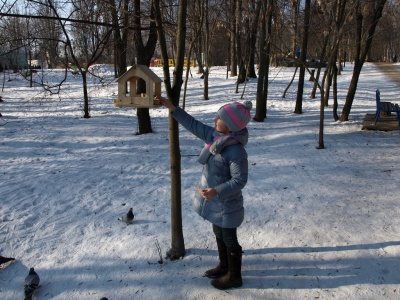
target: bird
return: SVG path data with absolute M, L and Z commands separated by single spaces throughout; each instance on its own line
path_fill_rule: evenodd
M 9 258 L 1 256 L 0 257 L 0 265 L 6 264 L 8 262 L 13 261 L 16 259 L 14 258 Z
M 133 208 L 130 208 L 127 214 L 117 219 L 120 221 L 124 222 L 128 225 L 132 223 L 133 219 L 134 219 Z
M 24 290 L 25 300 L 32 300 L 32 298 L 35 292 L 39 286 L 40 280 L 40 279 L 38 275 L 35 271 L 33 267 L 31 269 L 30 267 L 29 273 L 25 279 L 24 284 Z

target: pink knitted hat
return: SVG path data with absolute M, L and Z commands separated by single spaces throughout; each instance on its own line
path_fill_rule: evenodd
M 252 107 L 252 101 L 244 101 L 243 103 L 237 102 L 233 102 L 225 105 L 221 107 L 218 111 L 218 115 L 227 126 L 232 132 L 237 132 L 245 128 L 249 122 L 251 118 L 250 111 Z

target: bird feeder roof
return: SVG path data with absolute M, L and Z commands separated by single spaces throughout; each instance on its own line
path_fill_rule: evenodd
M 148 78 L 149 79 L 155 83 L 161 83 L 162 79 L 160 78 L 151 70 L 147 66 L 143 65 L 133 65 L 132 67 L 123 74 L 117 79 L 117 82 L 123 82 L 134 76 L 140 77 L 144 79 Z

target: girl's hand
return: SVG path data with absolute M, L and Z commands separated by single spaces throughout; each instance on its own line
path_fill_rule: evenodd
M 168 99 L 164 97 L 160 96 L 157 97 L 164 106 L 169 109 L 170 112 L 173 112 L 176 108 L 174 104 Z
M 196 187 L 196 190 L 202 195 L 204 199 L 208 201 L 216 196 L 217 196 L 217 192 L 215 188 L 208 188 L 202 189 L 198 187 Z

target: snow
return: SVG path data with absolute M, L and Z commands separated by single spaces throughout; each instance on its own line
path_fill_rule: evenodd
M 398 299 L 400 295 L 400 210 L 398 204 L 400 167 L 399 162 L 399 132 L 361 131 L 361 124 L 365 114 L 375 112 L 375 89 L 380 88 L 382 101 L 398 101 L 398 85 L 388 79 L 375 65 L 366 63 L 361 75 L 349 122 L 333 122 L 332 105 L 325 112 L 325 149 L 318 151 L 319 99 L 308 99 L 313 84 L 306 79 L 303 115 L 294 114 L 297 85 L 296 80 L 283 100 L 281 96 L 293 73 L 292 68 L 271 68 L 267 119 L 262 123 L 252 122 L 248 125 L 250 137 L 248 147 L 250 180 L 243 191 L 245 200 L 245 219 L 238 231 L 239 241 L 244 249 L 242 273 L 244 287 L 223 291 L 215 290 L 202 272 L 218 263 L 215 239 L 210 225 L 191 210 L 194 188 L 199 179 L 202 166 L 195 161 L 204 144 L 181 127 L 180 140 L 182 159 L 182 209 L 186 256 L 178 261 L 166 260 L 164 256 L 171 244 L 170 207 L 170 176 L 167 109 L 150 109 L 154 134 L 136 135 L 137 121 L 135 108 L 115 108 L 112 104 L 118 90 L 111 69 L 99 65 L 96 71 L 106 80 L 90 79 L 91 119 L 83 119 L 81 77 L 69 75 L 58 96 L 45 93 L 37 86 L 30 88 L 28 82 L 16 73 L 5 76 L 0 123 L 0 255 L 14 257 L 18 260 L 0 272 L 0 299 L 22 299 L 23 283 L 30 267 L 34 267 L 41 279 L 41 286 L 37 293 L 38 299 L 187 299 Z M 227 102 L 240 99 L 241 93 L 235 94 L 235 78 L 226 78 L 226 68 L 213 67 L 210 76 L 210 100 L 202 101 L 203 82 L 194 71 L 188 83 L 186 110 L 200 120 L 212 125 L 217 109 Z M 352 72 L 352 65 L 348 63 L 339 79 L 339 113 L 343 106 Z M 34 75 L 47 83 L 55 82 L 64 75 L 58 70 L 45 70 Z M 256 78 L 247 83 L 243 100 L 252 100 L 255 108 Z M 128 226 L 118 220 L 132 207 L 135 215 L 134 223 Z M 163 264 L 157 263 L 160 259 L 157 244 L 161 249 Z M 155 72 L 162 78 L 162 68 L 154 68 Z

